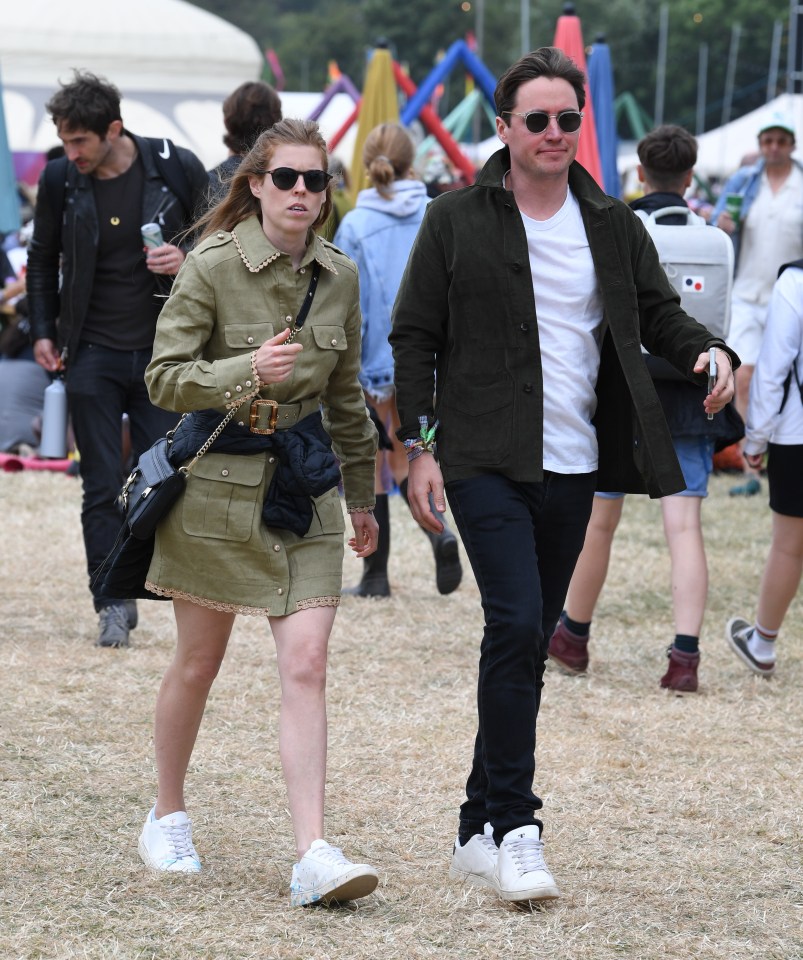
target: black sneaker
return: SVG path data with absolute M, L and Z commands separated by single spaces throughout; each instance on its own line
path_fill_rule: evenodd
M 754 657 L 749 648 L 749 640 L 753 630 L 752 625 L 742 618 L 736 617 L 728 621 L 725 632 L 726 640 L 733 651 L 753 673 L 769 678 L 775 672 L 775 661 L 760 661 Z
M 128 647 L 129 643 L 130 622 L 126 602 L 102 607 L 99 612 L 99 622 L 100 630 L 96 645 L 101 647 L 112 648 Z

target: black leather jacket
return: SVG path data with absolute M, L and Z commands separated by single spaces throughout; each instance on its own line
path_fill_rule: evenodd
M 90 299 L 95 270 L 98 238 L 98 225 L 91 180 L 70 163 L 68 167 L 62 215 L 52 209 L 43 172 L 39 180 L 33 234 L 27 261 L 27 290 L 32 341 L 48 338 L 67 350 L 66 357 L 75 354 Z M 142 196 L 141 223 L 160 222 L 165 242 L 172 242 L 193 223 L 196 216 L 203 212 L 208 190 L 208 176 L 200 160 L 188 149 L 176 147 L 192 191 L 195 210 L 186 215 L 180 202 L 163 180 L 155 164 L 149 141 L 125 131 L 134 140 L 145 167 L 145 183 Z M 170 279 L 165 277 L 166 288 L 160 292 L 168 294 Z

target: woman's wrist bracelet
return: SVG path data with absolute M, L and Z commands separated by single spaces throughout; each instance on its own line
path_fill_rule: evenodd
M 374 510 L 374 506 L 351 506 L 347 507 L 347 514 L 359 513 L 373 514 Z

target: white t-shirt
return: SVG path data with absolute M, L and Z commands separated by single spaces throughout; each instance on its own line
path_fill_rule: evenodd
M 596 407 L 595 389 L 599 368 L 603 308 L 592 258 L 578 202 L 571 192 L 567 190 L 567 198 L 561 209 L 547 221 L 537 221 L 521 213 L 527 238 L 534 293 L 540 345 L 544 400 L 543 465 L 545 470 L 565 474 L 579 474 L 595 471 L 598 465 L 598 448 L 595 430 L 591 423 Z
M 742 228 L 738 267 L 733 289 L 733 297 L 762 305 L 768 305 L 780 265 L 803 257 L 803 172 L 793 164 L 791 173 L 777 193 L 773 193 L 765 171 L 761 174 L 760 187 Z

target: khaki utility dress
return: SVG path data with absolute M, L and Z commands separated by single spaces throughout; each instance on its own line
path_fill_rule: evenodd
M 214 408 L 223 413 L 244 396 L 249 397 L 234 416 L 234 422 L 247 426 L 254 387 L 250 353 L 264 342 L 293 323 L 306 296 L 315 260 L 322 267 L 311 310 L 295 341 L 303 345 L 290 380 L 261 387 L 258 397 L 278 402 L 276 430 L 286 429 L 320 408 L 340 464 L 347 507 L 372 506 L 376 431 L 368 416 L 359 380 L 361 323 L 357 273 L 354 263 L 329 243 L 312 234 L 299 270 L 294 270 L 289 257 L 270 245 L 256 216 L 227 231 L 210 236 L 187 256 L 158 322 L 152 360 L 145 374 L 151 399 L 157 406 L 179 412 Z M 208 453 L 194 465 L 183 495 L 159 527 L 146 585 L 153 593 L 184 598 L 208 607 L 229 612 L 282 616 L 310 606 L 339 604 L 344 546 L 344 513 L 336 488 L 313 500 L 313 523 L 304 537 L 263 525 L 262 504 L 279 461 L 270 451 L 252 454 Z

